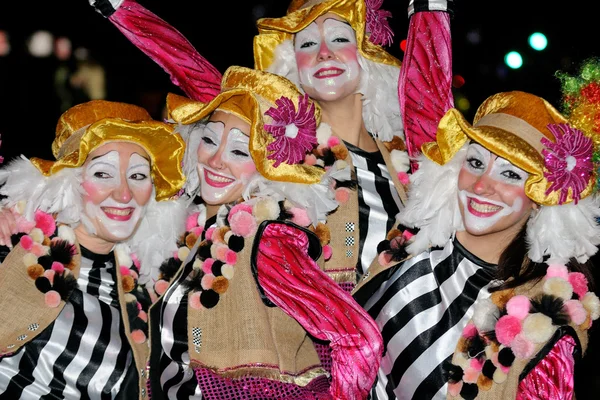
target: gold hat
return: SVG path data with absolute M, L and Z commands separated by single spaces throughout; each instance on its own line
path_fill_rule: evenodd
M 181 137 L 173 132 L 174 128 L 168 124 L 153 120 L 144 108 L 124 103 L 101 100 L 93 100 L 75 106 L 63 113 L 58 122 L 52 148 L 56 161 L 52 161 L 35 158 L 29 160 L 46 176 L 54 174 L 64 168 L 74 168 L 83 165 L 89 153 L 98 147 L 109 142 L 127 142 L 139 145 L 147 152 L 151 160 L 151 168 L 157 201 L 168 199 L 179 191 L 185 182 L 185 178 L 182 172 L 181 165 L 185 148 L 185 144 Z
M 542 205 L 554 205 L 566 203 L 586 197 L 594 190 L 595 178 L 592 164 L 593 142 L 586 134 L 567 125 L 567 119 L 545 100 L 535 95 L 518 91 L 500 93 L 489 97 L 477 110 L 473 125 L 469 124 L 457 109 L 450 109 L 439 122 L 435 142 L 425 143 L 422 147 L 423 154 L 433 161 L 441 165 L 452 159 L 459 149 L 470 139 L 530 174 L 525 184 L 525 194 L 535 202 Z M 573 186 L 573 176 L 568 177 L 570 169 L 577 168 L 573 173 L 581 176 L 579 185 Z M 580 143 L 578 148 L 571 147 L 573 143 Z
M 348 22 L 355 31 L 359 53 L 372 62 L 400 67 L 401 63 L 398 59 L 387 52 L 380 46 L 373 43 L 369 40 L 367 32 L 367 8 L 365 0 L 292 0 L 286 15 L 280 18 L 262 18 L 257 21 L 259 34 L 254 37 L 254 51 L 255 69 L 265 70 L 272 64 L 276 47 L 288 39 L 293 39 L 294 35 L 304 29 L 319 17 L 327 13 L 334 13 Z
M 320 182 L 325 171 L 321 168 L 305 164 L 273 159 L 274 152 L 267 148 L 277 140 L 268 130 L 268 126 L 276 122 L 271 111 L 279 107 L 287 108 L 288 113 L 302 113 L 305 118 L 314 118 L 314 127 L 318 126 L 320 119 L 320 107 L 306 96 L 303 96 L 291 82 L 284 78 L 267 72 L 242 67 L 234 66 L 228 69 L 223 76 L 221 93 L 208 103 L 204 103 L 173 94 L 167 95 L 167 109 L 171 118 L 178 123 L 190 124 L 206 118 L 217 109 L 234 114 L 248 123 L 251 127 L 250 131 L 249 150 L 259 173 L 269 180 L 310 184 Z

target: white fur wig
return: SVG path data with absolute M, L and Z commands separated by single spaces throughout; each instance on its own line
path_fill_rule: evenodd
M 363 119 L 367 130 L 375 137 L 383 141 L 391 141 L 395 135 L 404 139 L 403 129 L 398 96 L 398 83 L 400 68 L 371 61 L 359 54 L 358 58 L 362 71 L 361 80 L 358 91 L 363 94 Z M 275 48 L 275 60 L 269 67 L 267 71 L 284 77 L 291 81 L 301 90 L 294 49 L 292 40 L 286 40 Z
M 201 133 L 205 126 L 205 120 L 190 124 L 178 124 L 175 130 L 182 137 L 186 144 L 185 152 L 183 162 L 183 171 L 186 178 L 186 182 L 183 187 L 184 192 L 193 199 L 199 191 L 200 183 L 197 166 L 198 161 L 197 152 L 201 139 Z
M 64 168 L 55 174 L 45 177 L 26 157 L 22 156 L 11 162 L 0 170 L 0 194 L 7 197 L 0 202 L 0 208 L 9 208 L 25 201 L 24 217 L 32 221 L 36 210 L 56 215 L 56 221 L 76 228 L 84 219 L 82 198 L 84 194 L 81 184 L 82 178 L 82 168 Z M 171 201 L 155 202 L 154 193 L 146 207 L 145 213 L 135 234 L 124 245 L 136 253 L 142 265 L 139 282 L 152 287 L 159 274 L 159 268 L 163 260 L 170 257 L 177 248 L 176 241 L 180 234 L 184 232 L 186 207 L 183 201 Z
M 405 208 L 397 215 L 397 220 L 405 226 L 420 228 L 419 232 L 414 236 L 407 250 L 410 254 L 417 254 L 432 246 L 441 246 L 458 231 L 464 229 L 458 202 L 458 176 L 466 155 L 467 143 L 446 165 L 440 166 L 423 155 L 419 156 L 419 168 L 411 177 L 408 201 Z M 542 206 L 532 212 L 527 224 L 526 238 L 528 246 L 528 256 L 533 262 L 564 263 L 575 257 L 579 262 L 584 262 L 595 253 L 600 242 L 600 202 L 596 194 L 580 200 L 578 204 L 573 203 L 553 206 Z

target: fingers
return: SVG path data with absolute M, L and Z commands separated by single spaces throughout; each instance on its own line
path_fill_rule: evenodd
M 17 233 L 17 222 L 15 217 L 11 211 L 6 209 L 0 211 L 0 244 L 12 248 L 11 235 Z

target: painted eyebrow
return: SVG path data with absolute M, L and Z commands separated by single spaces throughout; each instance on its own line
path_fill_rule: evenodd
M 353 29 L 351 26 L 351 24 L 349 22 L 333 18 L 334 17 L 329 17 L 324 20 L 324 22 L 329 21 L 333 21 L 331 20 L 338 22 L 346 24 L 348 26 Z

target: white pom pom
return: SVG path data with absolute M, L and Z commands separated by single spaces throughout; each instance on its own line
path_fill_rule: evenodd
M 396 172 L 408 172 L 410 167 L 410 160 L 407 152 L 394 149 L 390 153 L 392 164 Z
M 332 133 L 331 126 L 326 123 L 322 122 L 317 129 L 316 135 L 318 143 L 321 144 L 326 144 L 329 138 L 331 137 Z

